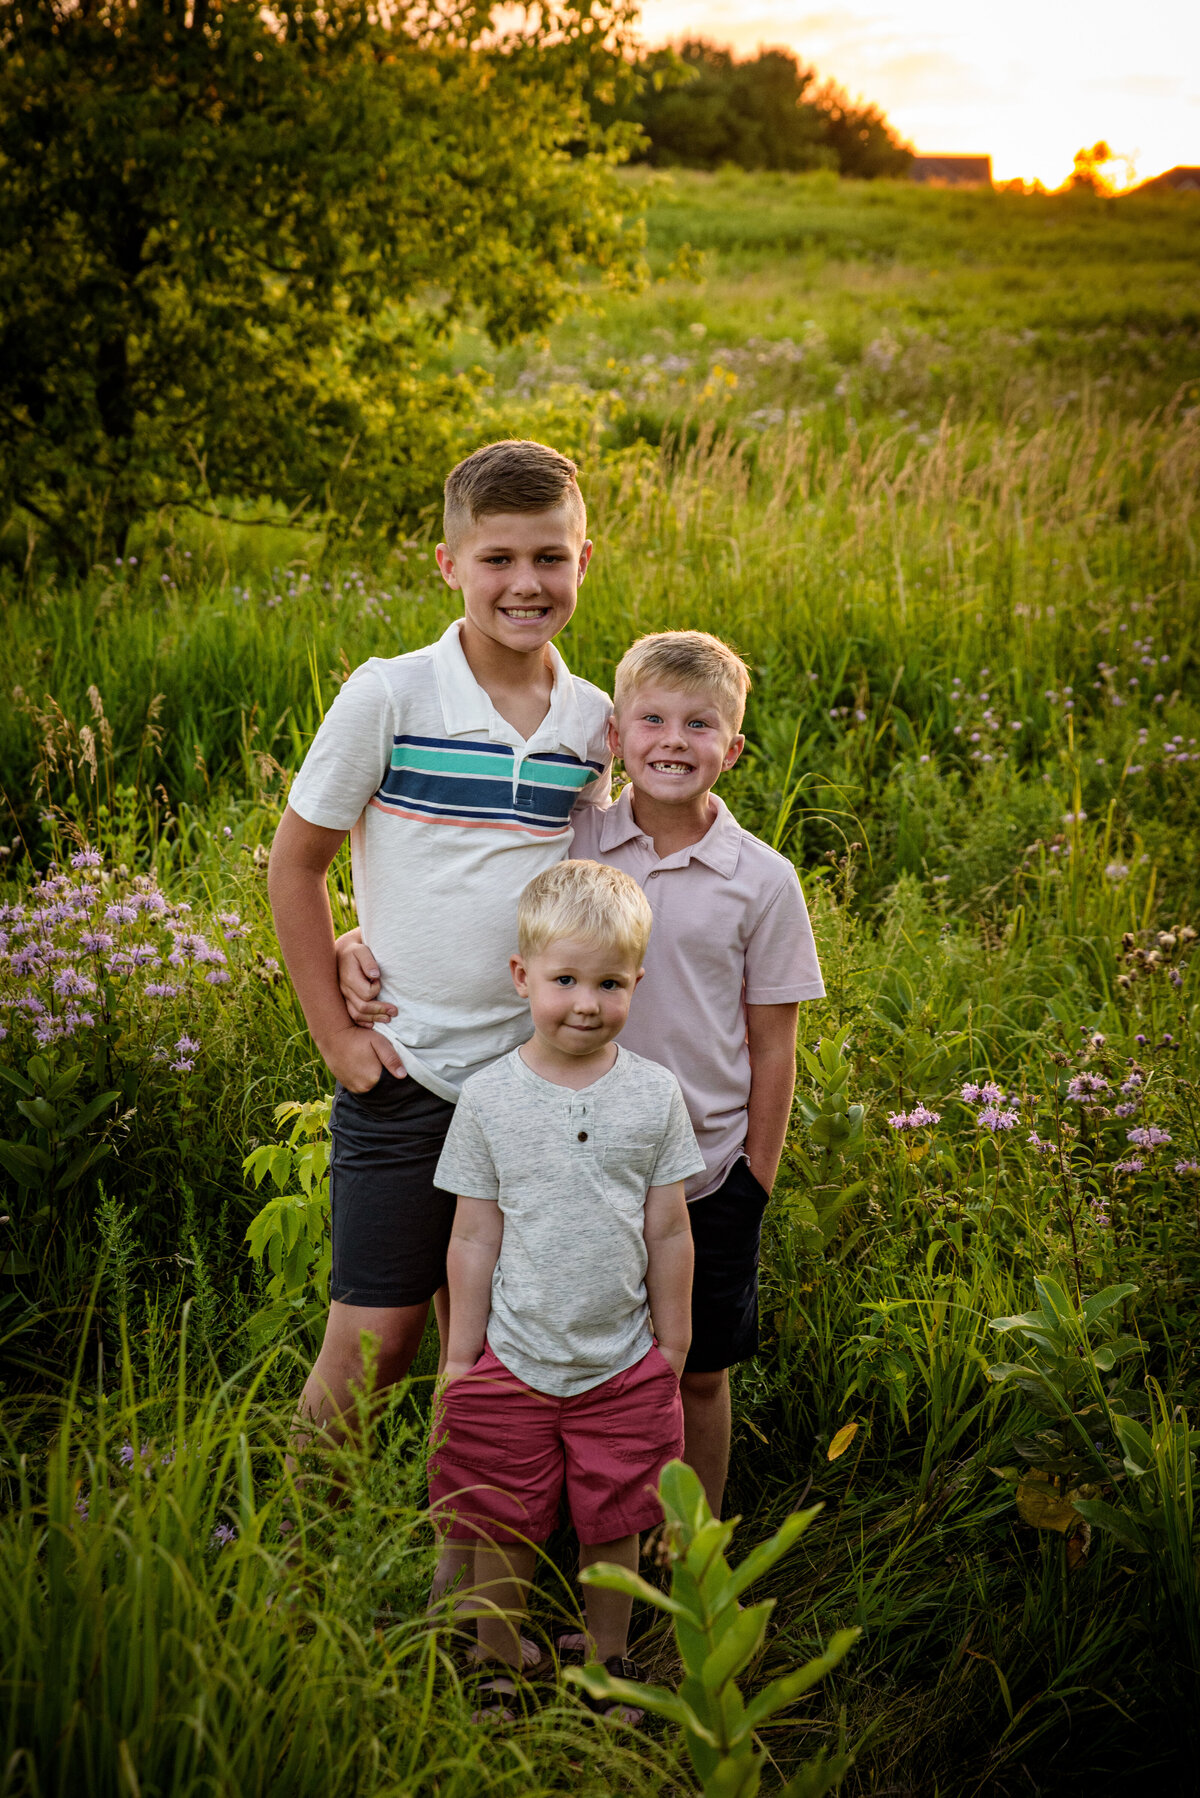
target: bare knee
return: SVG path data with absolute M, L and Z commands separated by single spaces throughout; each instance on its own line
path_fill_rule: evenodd
M 377 1388 L 393 1384 L 405 1375 L 419 1348 L 424 1327 L 426 1306 L 388 1309 L 350 1307 L 335 1301 L 332 1305 L 316 1370 L 330 1382 L 347 1386 L 364 1384 L 368 1366 L 372 1371 L 372 1382 Z
M 703 1404 L 717 1402 L 723 1395 L 728 1385 L 728 1370 L 712 1371 L 684 1371 L 680 1383 L 681 1393 L 684 1399 Z

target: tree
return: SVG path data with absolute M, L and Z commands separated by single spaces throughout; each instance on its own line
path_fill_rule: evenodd
M 822 118 L 822 141 L 835 154 L 841 175 L 862 178 L 895 177 L 905 175 L 913 158 L 913 148 L 900 139 L 881 108 L 872 103 L 851 100 L 846 91 L 830 80 L 812 96 L 812 103 Z
M 703 40 L 687 40 L 675 51 L 652 52 L 642 63 L 643 89 L 633 113 L 648 138 L 647 159 L 656 164 L 712 168 L 728 162 L 751 169 L 806 170 L 833 163 L 820 146 L 820 124 L 803 97 L 814 75 L 786 50 L 765 50 L 739 62 L 730 51 Z
M 566 0 L 521 34 L 489 35 L 486 9 L 400 0 L 390 11 L 364 0 L 158 0 L 0 0 L 0 506 L 21 506 L 76 561 L 123 544 L 132 522 L 153 506 L 212 504 L 212 495 L 236 495 L 371 517 L 380 529 L 396 529 L 433 493 L 472 400 L 469 378 L 429 372 L 428 350 L 469 314 L 499 341 L 545 326 L 562 311 L 585 267 L 628 278 L 638 263 L 638 231 L 626 225 L 611 170 L 630 128 L 596 126 L 581 96 L 603 56 L 619 59 L 630 28 L 627 0 Z
M 766 49 L 740 60 L 728 49 L 697 39 L 684 41 L 677 50 L 653 51 L 640 60 L 641 92 L 625 108 L 646 135 L 643 157 L 654 164 L 712 168 L 728 162 L 745 168 L 799 171 L 831 166 L 846 176 L 902 175 L 913 154 L 899 139 L 879 107 L 852 100 L 831 81 L 815 88 L 816 74 L 787 49 Z

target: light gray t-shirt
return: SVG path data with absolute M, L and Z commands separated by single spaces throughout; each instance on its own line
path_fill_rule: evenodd
M 553 1084 L 530 1070 L 516 1049 L 465 1082 L 435 1175 L 438 1187 L 462 1196 L 499 1202 L 504 1221 L 501 1249 L 492 1282 L 488 1343 L 507 1369 L 535 1390 L 562 1397 L 584 1392 L 638 1362 L 653 1344 L 645 1282 L 644 1204 L 648 1188 L 685 1180 L 704 1167 L 678 1083 L 670 1071 L 619 1046 L 610 1071 L 581 1092 Z

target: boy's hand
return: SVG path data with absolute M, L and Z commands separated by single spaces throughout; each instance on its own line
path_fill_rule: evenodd
M 397 1078 L 406 1078 L 406 1071 L 396 1050 L 380 1035 L 349 1026 L 320 1045 L 326 1065 L 339 1083 L 350 1092 L 360 1094 L 372 1091 L 382 1077 L 381 1070 L 385 1068 Z
M 370 1030 L 378 1022 L 388 1021 L 397 1015 L 397 1007 L 379 1000 L 380 970 L 368 946 L 361 942 L 356 931 L 338 938 L 335 945 L 339 986 L 348 1012 L 356 1025 Z
M 681 1378 L 688 1352 L 687 1347 L 679 1348 L 660 1342 L 657 1345 L 661 1354 L 671 1367 L 677 1379 Z
M 451 1384 L 471 1371 L 473 1363 L 468 1361 L 448 1360 L 438 1382 L 438 1388 L 443 1391 Z

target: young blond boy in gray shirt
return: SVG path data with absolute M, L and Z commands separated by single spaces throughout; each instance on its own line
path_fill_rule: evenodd
M 430 1497 L 452 1541 L 475 1544 L 472 1586 L 487 1602 L 477 1624 L 481 1656 L 521 1668 L 518 1626 L 536 1550 L 553 1528 L 564 1488 L 585 1565 L 601 1559 L 636 1569 L 639 1533 L 660 1520 L 656 1489 L 662 1467 L 682 1450 L 681 1374 L 690 1341 L 691 1237 L 683 1183 L 704 1168 L 677 1081 L 667 1070 L 617 1046 L 650 937 L 651 909 L 636 882 L 619 870 L 574 860 L 538 875 L 521 894 L 512 980 L 530 1005 L 533 1039 L 466 1081 L 437 1170 L 438 1185 L 459 1195 L 449 1253 L 450 1331 L 431 1462 Z M 595 1655 L 621 1677 L 638 1677 L 626 1654 L 631 1602 L 621 1593 L 588 1588 L 587 1625 Z M 484 1687 L 485 1699 L 502 1709 L 515 1687 L 503 1676 Z

